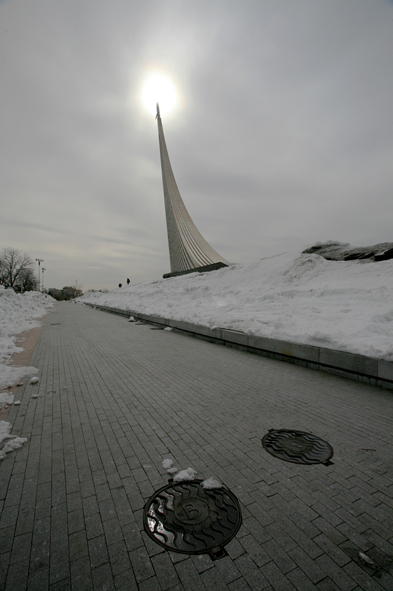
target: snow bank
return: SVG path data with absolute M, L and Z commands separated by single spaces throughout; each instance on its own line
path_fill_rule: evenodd
M 371 262 L 367 260 L 347 261 L 329 261 L 317 254 L 294 251 L 263 259 L 248 265 L 234 265 L 209 273 L 197 273 L 125 287 L 106 293 L 97 292 L 84 295 L 77 301 L 110 306 L 212 327 L 221 327 L 259 336 L 269 337 L 356 353 L 393 361 L 393 260 Z
M 0 423 L 0 460 L 4 459 L 7 453 L 14 450 L 19 449 L 21 446 L 29 440 L 26 438 L 15 437 L 11 435 L 11 431 L 12 425 L 8 422 L 2 420 Z M 6 441 L 6 443 L 3 442 Z
M 4 388 L 13 384 L 25 375 L 30 375 L 38 370 L 32 367 L 22 368 L 18 368 L 7 365 L 12 355 L 23 350 L 15 344 L 15 335 L 41 325 L 36 319 L 40 318 L 45 314 L 46 308 L 51 307 L 55 303 L 54 299 L 39 292 L 27 292 L 23 295 L 17 294 L 11 289 L 5 289 L 0 285 L 0 388 Z

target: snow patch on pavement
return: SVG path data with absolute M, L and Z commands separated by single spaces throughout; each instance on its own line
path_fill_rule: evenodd
M 11 423 L 2 420 L 0 423 L 0 461 L 6 457 L 6 454 L 19 448 L 29 440 L 27 438 L 23 438 L 12 436 L 11 433 L 12 426 Z

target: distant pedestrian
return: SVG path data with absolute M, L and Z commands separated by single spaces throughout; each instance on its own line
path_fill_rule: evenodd
M 122 286 L 122 285 L 120 282 L 118 286 L 120 289 Z
M 131 284 L 130 283 L 130 279 L 128 277 L 127 279 L 127 285 Z

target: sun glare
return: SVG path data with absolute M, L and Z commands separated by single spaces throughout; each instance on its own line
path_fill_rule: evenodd
M 151 76 L 147 81 L 144 86 L 142 94 L 142 99 L 144 104 L 149 111 L 154 114 L 156 113 L 156 104 L 159 103 L 161 115 L 168 113 L 175 107 L 178 101 L 178 98 L 176 90 L 174 86 L 169 79 L 164 76 L 156 74 Z

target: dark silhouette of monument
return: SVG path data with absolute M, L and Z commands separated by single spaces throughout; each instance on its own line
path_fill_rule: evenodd
M 194 272 L 203 272 L 215 270 L 228 265 L 227 261 L 212 248 L 203 237 L 194 224 L 185 206 L 178 189 L 172 169 L 166 145 L 159 108 L 157 103 L 157 115 L 159 142 L 164 195 L 170 259 L 171 273 L 164 274 L 163 278 Z

